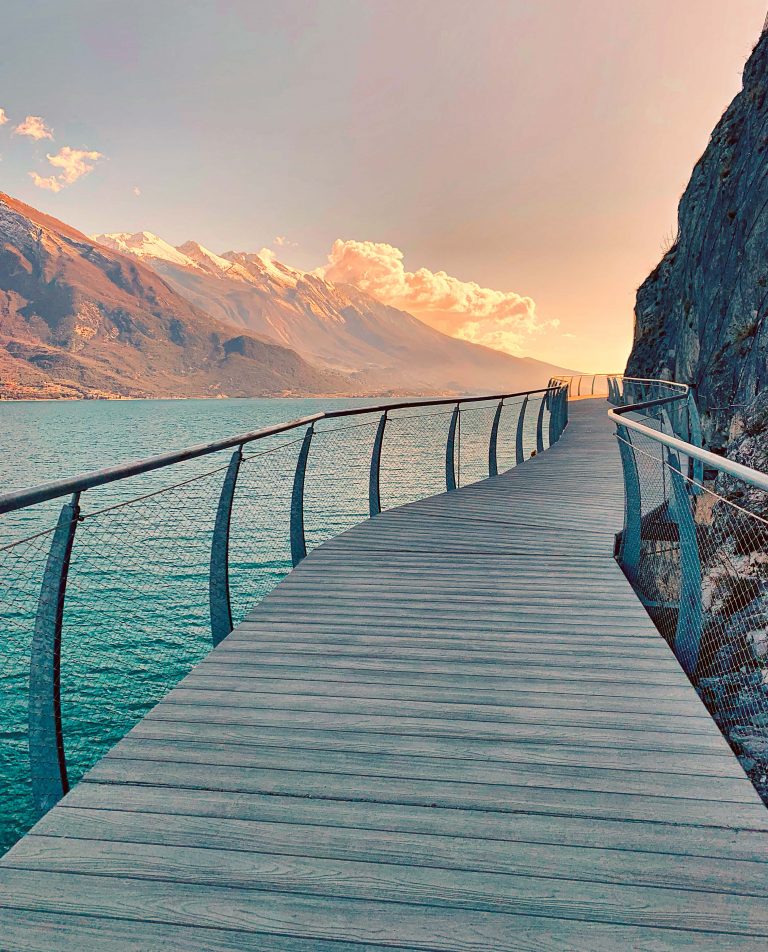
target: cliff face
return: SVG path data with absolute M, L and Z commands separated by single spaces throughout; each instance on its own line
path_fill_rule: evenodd
M 725 450 L 738 440 L 753 416 L 764 417 L 753 404 L 768 381 L 768 33 L 764 33 L 745 66 L 742 91 L 733 100 L 714 130 L 709 145 L 696 166 L 678 208 L 678 238 L 637 292 L 634 342 L 626 373 L 635 376 L 670 378 L 693 385 L 703 418 L 705 443 L 714 450 Z

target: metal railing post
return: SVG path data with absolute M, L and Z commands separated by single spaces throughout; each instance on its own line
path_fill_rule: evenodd
M 30 651 L 30 674 L 28 720 L 32 797 L 39 815 L 45 814 L 69 789 L 61 718 L 60 675 L 61 641 L 65 595 L 72 548 L 79 515 L 79 493 L 75 493 L 70 502 L 63 506 L 53 535 L 43 575 Z
M 528 403 L 528 395 L 526 395 L 521 406 L 520 412 L 517 423 L 516 434 L 516 465 L 521 465 L 524 461 L 524 423 L 526 410 Z
M 488 467 L 489 477 L 494 477 L 498 475 L 497 445 L 498 439 L 498 432 L 503 406 L 503 399 L 500 400 L 495 412 L 490 434 L 488 456 Z
M 560 406 L 558 429 L 558 440 L 560 439 L 566 427 L 567 423 L 568 395 L 568 389 L 564 387 L 560 389 L 559 398 L 559 408 Z
M 698 447 L 702 447 L 702 431 L 700 418 L 697 406 L 692 390 L 690 388 L 687 395 L 686 406 L 688 421 L 688 441 Z M 699 460 L 691 459 L 691 475 L 695 482 L 699 484 L 703 482 L 704 470 L 704 464 Z M 699 487 L 695 486 L 692 491 L 697 494 L 702 491 Z
M 536 448 L 537 454 L 543 452 L 544 448 L 543 439 L 543 418 L 545 406 L 545 397 L 542 396 L 537 417 L 536 434 Z
M 617 439 L 622 465 L 625 493 L 625 516 L 619 555 L 619 561 L 628 579 L 634 583 L 638 574 L 641 549 L 641 499 L 640 486 L 633 446 L 628 431 L 625 427 L 617 425 Z
M 372 450 L 369 473 L 369 516 L 373 517 L 381 512 L 380 494 L 380 464 L 384 433 L 387 420 L 387 410 L 381 416 L 378 425 Z
M 451 418 L 446 446 L 445 466 L 446 484 L 446 489 L 448 492 L 456 490 L 455 448 L 457 427 L 459 419 L 459 403 L 457 403 L 452 414 Z
M 290 538 L 292 562 L 294 567 L 307 556 L 304 521 L 304 487 L 306 468 L 310 447 L 314 432 L 314 423 L 311 423 L 306 431 L 298 457 L 295 471 L 292 491 L 290 517 Z
M 677 623 L 673 647 L 675 654 L 686 673 L 692 675 L 698 663 L 703 623 L 703 614 L 701 580 L 701 568 L 696 529 L 687 488 L 678 460 L 672 451 L 668 451 L 667 460 L 671 473 L 671 479 L 679 536 L 680 580 L 680 592 Z
M 229 577 L 229 544 L 232 508 L 237 479 L 242 458 L 242 445 L 233 453 L 223 481 L 217 509 L 211 543 L 209 581 L 209 599 L 212 643 L 215 648 L 233 629 Z
M 558 411 L 557 406 L 557 394 L 551 398 L 549 410 L 550 412 L 548 423 L 548 443 L 551 447 L 557 440 L 557 415 Z

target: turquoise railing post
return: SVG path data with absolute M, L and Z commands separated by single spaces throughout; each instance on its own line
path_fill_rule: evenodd
M 560 394 L 559 390 L 551 394 L 549 407 L 550 413 L 548 424 L 548 440 L 550 447 L 559 440 L 559 426 L 561 409 Z
M 539 406 L 536 429 L 536 448 L 537 454 L 543 452 L 544 448 L 543 437 L 543 418 L 545 407 L 545 397 L 543 395 Z
M 307 462 L 314 431 L 314 422 L 308 428 L 304 437 L 297 461 L 294 477 L 291 500 L 290 521 L 290 539 L 292 563 L 295 568 L 307 555 L 304 521 L 304 487 Z
M 488 459 L 488 469 L 489 477 L 494 477 L 498 475 L 497 445 L 498 441 L 498 433 L 503 406 L 503 399 L 499 401 L 495 412 L 492 424 L 489 442 Z
M 698 447 L 702 447 L 702 431 L 700 417 L 692 388 L 688 390 L 686 402 L 686 407 L 688 419 L 688 441 Z M 704 464 L 699 460 L 694 459 L 692 462 L 692 470 L 691 474 L 694 481 L 693 492 L 697 494 L 701 493 L 701 484 L 703 483 L 704 469 Z
M 39 815 L 43 815 L 68 791 L 68 782 L 61 716 L 60 685 L 61 642 L 65 596 L 71 553 L 80 512 L 78 492 L 63 506 L 54 532 L 43 575 L 30 651 L 30 674 L 28 719 L 32 798 Z
M 567 425 L 567 402 L 568 392 L 567 387 L 561 387 L 559 394 L 559 409 L 558 432 L 557 439 L 560 439 Z
M 673 452 L 669 450 L 667 458 L 671 479 L 679 537 L 680 585 L 678 616 L 674 641 L 674 652 L 686 674 L 692 675 L 697 666 L 700 649 L 703 621 L 701 566 L 695 523 L 691 506 L 691 499 L 678 460 Z
M 517 423 L 516 432 L 516 465 L 521 465 L 524 461 L 524 425 L 526 410 L 529 398 L 526 394 L 522 403 Z
M 446 446 L 445 465 L 446 489 L 448 492 L 456 490 L 456 474 L 455 461 L 456 437 L 459 420 L 460 405 L 457 403 L 452 414 L 450 422 Z
M 625 516 L 619 555 L 619 561 L 627 577 L 633 584 L 636 580 L 639 568 L 641 548 L 641 499 L 639 479 L 634 451 L 627 428 L 617 424 L 617 438 L 623 472 L 625 493 Z
M 379 421 L 372 450 L 369 473 L 369 516 L 373 517 L 381 512 L 380 492 L 380 470 L 382 446 L 387 419 L 387 410 L 382 413 Z
M 232 455 L 223 481 L 218 504 L 211 544 L 209 578 L 209 600 L 212 642 L 215 648 L 233 629 L 229 577 L 229 544 L 232 508 L 237 479 L 242 459 L 242 445 Z

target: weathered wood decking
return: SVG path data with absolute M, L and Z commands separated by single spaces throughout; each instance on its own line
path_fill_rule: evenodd
M 384 514 L 316 550 L 0 863 L 0 946 L 5 949 L 353 950 L 652 949 L 765 949 L 768 938 L 768 813 L 611 557 L 623 504 L 618 457 L 602 401 L 573 404 L 570 427 L 558 446 L 507 475 Z

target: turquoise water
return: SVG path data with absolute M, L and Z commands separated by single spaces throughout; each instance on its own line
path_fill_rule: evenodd
M 217 502 L 230 452 L 223 452 L 83 493 L 71 563 L 62 636 L 61 689 L 64 741 L 70 780 L 72 784 L 210 649 L 208 582 L 210 542 Z M 363 400 L 250 399 L 166 401 L 0 403 L 0 491 L 5 492 L 133 459 L 252 430 L 332 408 L 367 405 Z M 30 798 L 27 717 L 30 641 L 50 535 L 63 500 L 0 517 L 0 596 L 4 629 L 0 666 L 0 852 L 35 820 Z M 292 480 L 303 430 L 248 444 L 237 484 L 231 527 L 230 574 L 233 614 L 237 623 L 290 569 L 289 518 Z M 376 413 L 319 423 L 312 445 L 305 484 L 305 521 L 308 548 L 366 518 L 370 451 L 379 417 Z M 387 425 L 381 461 L 381 496 L 384 509 L 444 490 L 446 442 L 451 406 L 394 411 Z M 486 476 L 488 437 L 495 406 L 484 404 L 462 410 L 458 446 L 459 482 L 463 484 Z M 512 466 L 518 403 L 504 409 L 499 434 L 499 469 Z M 533 449 L 537 402 L 531 401 L 526 418 L 526 456 Z

